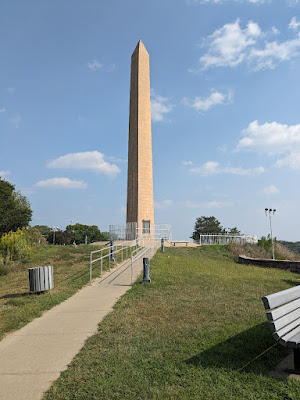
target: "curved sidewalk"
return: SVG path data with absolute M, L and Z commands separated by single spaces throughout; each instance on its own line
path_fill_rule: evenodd
M 97 332 L 99 322 L 109 313 L 116 302 L 125 292 L 131 288 L 131 263 L 127 260 L 110 272 L 86 286 L 70 298 L 45 313 L 42 317 L 38 318 L 19 330 L 9 335 L 0 342 L 0 400 L 40 400 L 44 393 L 66 368 L 85 343 L 86 339 Z M 139 276 L 142 269 L 142 257 L 134 264 L 133 273 L 134 281 Z

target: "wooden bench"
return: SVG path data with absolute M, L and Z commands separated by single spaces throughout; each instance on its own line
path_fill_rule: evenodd
M 262 299 L 264 306 L 267 311 L 267 317 L 272 334 L 275 340 L 277 340 L 281 345 L 293 348 L 294 356 L 294 368 L 293 372 L 300 373 L 300 285 L 283 291 L 265 296 Z

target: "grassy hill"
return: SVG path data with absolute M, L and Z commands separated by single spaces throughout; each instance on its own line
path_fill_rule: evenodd
M 236 257 L 224 246 L 207 246 L 200 248 L 168 248 L 164 254 L 158 253 L 151 262 L 151 284 L 136 283 L 119 301 L 112 312 L 99 324 L 99 332 L 88 340 L 81 352 L 77 355 L 69 367 L 45 395 L 45 400 L 80 399 L 216 399 L 295 400 L 300 398 L 300 382 L 292 380 L 278 380 L 268 374 L 287 353 L 285 348 L 275 343 L 267 326 L 265 312 L 261 300 L 262 296 L 299 284 L 299 275 L 284 271 L 241 265 L 235 263 Z

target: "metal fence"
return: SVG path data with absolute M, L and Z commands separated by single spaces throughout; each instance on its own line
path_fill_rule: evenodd
M 154 225 L 154 232 L 152 231 L 149 233 L 143 233 L 143 229 L 138 227 L 136 222 L 132 223 L 113 225 L 109 225 L 110 240 L 133 240 L 137 238 L 142 238 L 144 237 L 158 240 L 163 238 L 167 240 L 172 240 L 172 226 L 168 224 L 158 224 Z
M 160 240 L 156 240 L 144 238 L 138 238 L 133 241 L 128 241 L 120 242 L 112 241 L 110 245 L 90 253 L 90 281 L 92 280 L 93 268 L 99 267 L 99 274 L 101 277 L 104 269 L 105 268 L 110 271 L 112 266 L 114 266 L 117 264 L 122 264 L 125 260 L 129 260 L 131 263 L 131 277 L 133 273 L 133 265 L 138 259 L 144 255 L 149 254 L 152 256 L 154 255 L 160 245 Z
M 200 245 L 226 245 L 232 243 L 243 244 L 248 243 L 255 244 L 259 241 L 256 235 L 220 235 L 208 234 L 206 235 L 200 235 L 199 242 Z

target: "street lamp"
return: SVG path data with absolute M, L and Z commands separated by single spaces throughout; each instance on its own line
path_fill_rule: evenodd
M 269 215 L 270 227 L 271 238 L 272 246 L 272 258 L 275 259 L 274 252 L 274 244 L 272 230 L 272 225 L 271 221 L 272 215 L 273 217 L 276 211 L 276 209 L 271 209 L 265 208 L 265 214 L 268 218 Z
M 59 227 L 52 227 L 53 233 L 53 246 L 55 243 L 55 234 L 56 230 L 59 230 Z

